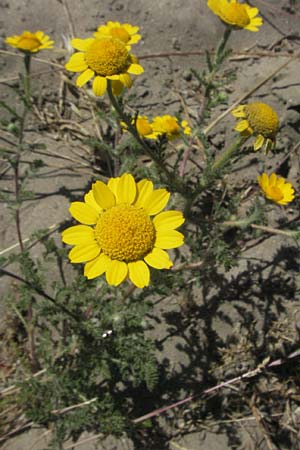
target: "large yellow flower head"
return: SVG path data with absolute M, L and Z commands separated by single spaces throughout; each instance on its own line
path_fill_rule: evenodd
M 49 49 L 53 48 L 54 41 L 49 39 L 51 38 L 46 35 L 41 31 L 37 31 L 33 33 L 29 31 L 25 31 L 20 35 L 14 35 L 6 38 L 5 41 L 7 44 L 24 52 L 29 53 L 36 53 L 43 49 Z
M 263 147 L 267 152 L 275 147 L 276 141 L 276 137 L 279 127 L 279 119 L 276 112 L 268 105 L 263 103 L 254 102 L 247 105 L 241 105 L 232 111 L 232 113 L 235 117 L 243 119 L 236 125 L 235 130 L 239 131 L 243 137 L 253 134 L 257 137 L 254 142 L 254 151 L 258 150 Z
M 129 24 L 125 23 L 126 24 L 121 24 L 118 22 L 108 21 L 105 25 L 99 26 L 97 30 L 93 35 L 97 38 L 104 36 L 111 36 L 119 39 L 124 42 L 129 50 L 131 45 L 135 44 L 141 39 L 141 35 L 137 34 L 139 30 L 139 26 L 133 26 Z
M 84 196 L 84 202 L 72 202 L 69 210 L 72 216 L 81 223 L 64 230 L 62 234 L 62 241 L 75 247 L 69 252 L 69 257 L 72 263 L 80 263 L 85 262 L 84 274 L 89 279 L 93 279 L 105 273 L 108 284 L 117 286 L 128 277 L 136 287 L 142 288 L 149 285 L 150 279 L 149 266 L 158 269 L 168 269 L 173 265 L 166 250 L 179 247 L 183 244 L 184 236 L 176 230 L 184 221 L 184 217 L 180 211 L 163 211 L 170 197 L 170 193 L 164 189 L 153 190 L 153 183 L 146 179 L 136 182 L 131 174 L 124 174 L 120 177 L 110 179 L 107 185 L 101 181 L 94 182 L 91 190 Z
M 96 96 L 102 96 L 106 92 L 107 86 L 107 80 L 111 80 L 112 84 L 113 94 L 118 95 L 122 92 L 123 86 L 131 87 L 132 81 L 130 74 L 140 75 L 144 71 L 143 67 L 138 64 L 136 59 L 129 51 L 124 42 L 117 38 L 110 36 L 102 36 L 98 38 L 76 39 L 71 40 L 72 47 L 79 51 L 72 55 L 70 59 L 65 66 L 68 71 L 75 72 L 81 72 L 76 81 L 77 86 L 81 87 L 93 78 L 93 91 Z
M 281 205 L 285 205 L 293 201 L 294 197 L 294 190 L 291 184 L 286 182 L 284 178 L 278 176 L 274 173 L 270 174 L 270 178 L 266 173 L 262 173 L 257 179 L 261 189 L 263 192 L 266 198 L 276 203 Z
M 256 8 L 251 7 L 245 3 L 240 3 L 235 0 L 208 0 L 207 4 L 210 9 L 226 24 L 235 29 L 245 29 L 251 31 L 256 32 L 263 22 L 261 17 L 256 17 L 260 11 Z
M 180 125 L 177 118 L 173 116 L 169 115 L 164 115 L 162 116 L 158 116 L 154 117 L 152 124 L 153 131 L 159 135 L 165 134 L 168 140 L 174 139 L 180 136 L 181 132 L 189 136 L 191 132 L 190 126 L 189 128 L 187 121 L 183 120 Z

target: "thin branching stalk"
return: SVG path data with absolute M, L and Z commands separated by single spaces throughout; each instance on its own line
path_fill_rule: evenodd
M 185 185 L 181 182 L 177 176 L 169 171 L 165 163 L 160 159 L 146 142 L 146 141 L 141 138 L 136 128 L 128 118 L 128 117 L 124 112 L 121 106 L 113 94 L 110 80 L 108 80 L 107 85 L 107 90 L 110 100 L 120 119 L 122 121 L 126 124 L 128 130 L 132 135 L 137 142 L 143 149 L 148 156 L 153 160 L 160 170 L 166 177 L 171 186 L 173 186 L 175 190 L 183 195 L 186 195 L 186 189 Z

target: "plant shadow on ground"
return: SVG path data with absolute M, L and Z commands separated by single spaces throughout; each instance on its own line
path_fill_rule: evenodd
M 266 369 L 260 375 L 236 383 L 232 390 L 224 388 L 209 395 L 200 395 L 204 390 L 254 369 L 268 357 L 272 360 L 284 358 L 298 347 L 300 341 L 297 328 L 297 315 L 300 311 L 299 297 L 300 289 L 295 280 L 300 265 L 299 250 L 296 245 L 279 248 L 271 262 L 257 262 L 247 261 L 247 269 L 230 278 L 226 275 L 211 271 L 197 275 L 201 280 L 201 291 L 190 289 L 189 309 L 164 312 L 162 319 L 155 318 L 156 322 L 166 322 L 166 335 L 156 343 L 160 352 L 170 339 L 174 342 L 179 339 L 176 348 L 182 355 L 183 364 L 179 364 L 180 370 L 171 370 L 173 362 L 165 356 L 161 363 L 158 386 L 151 394 L 138 391 L 135 396 L 134 414 L 138 416 L 172 403 L 190 395 L 194 396 L 192 404 L 177 408 L 172 412 L 168 411 L 163 419 L 170 427 L 162 426 L 162 418 L 152 419 L 152 426 L 146 429 L 135 430 L 129 435 L 138 449 L 158 449 L 168 448 L 168 441 L 175 436 L 182 436 L 191 431 L 213 428 L 215 432 L 227 434 L 229 448 L 237 448 L 242 442 L 238 421 L 234 424 L 234 419 L 246 418 L 252 415 L 254 404 L 263 411 L 264 417 L 268 417 L 267 424 L 273 444 L 291 449 L 294 441 L 293 432 L 282 426 L 281 420 L 289 402 L 299 404 L 299 399 L 287 392 L 289 388 L 294 394 L 299 387 L 299 379 L 293 362 L 286 361 L 281 367 Z M 186 426 L 178 428 L 177 419 L 182 419 Z M 292 304 L 292 313 L 286 309 Z M 225 423 L 229 419 L 233 419 L 232 423 Z

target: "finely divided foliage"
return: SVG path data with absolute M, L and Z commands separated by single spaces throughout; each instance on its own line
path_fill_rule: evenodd
M 274 373 L 269 388 L 257 384 L 267 373 L 274 337 L 276 354 L 280 346 L 294 350 L 296 328 L 273 331 L 278 324 L 264 305 L 257 312 L 267 311 L 268 319 L 264 321 L 263 343 L 256 314 L 251 315 L 257 301 L 246 293 L 257 268 L 249 270 L 251 276 L 239 274 L 237 296 L 248 307 L 239 306 L 242 318 L 251 322 L 247 332 L 241 335 L 233 330 L 228 340 L 216 335 L 213 321 L 233 324 L 233 319 L 220 310 L 227 298 L 234 304 L 234 287 L 224 273 L 237 264 L 244 249 L 253 247 L 257 232 L 299 238 L 300 232 L 292 228 L 292 221 L 280 222 L 280 230 L 266 225 L 269 213 L 291 211 L 296 197 L 292 184 L 280 175 L 281 165 L 271 174 L 264 172 L 250 180 L 236 183 L 236 174 L 249 164 L 245 157 L 262 148 L 255 156 L 261 167 L 273 160 L 273 152 L 278 152 L 279 117 L 271 105 L 253 100 L 232 109 L 236 122 L 233 142 L 224 148 L 224 142 L 214 144 L 220 137 L 211 138 L 207 124 L 215 107 L 227 101 L 226 86 L 230 80 L 221 67 L 231 51 L 227 49 L 230 35 L 246 31 L 258 32 L 263 22 L 257 8 L 236 0 L 208 0 L 207 5 L 222 22 L 224 33 L 216 50 L 206 53 L 207 66 L 202 72 L 193 71 L 197 94 L 202 103 L 195 114 L 191 114 L 187 105 L 173 115 L 167 109 L 154 117 L 132 107 L 128 89 L 134 95 L 134 80 L 145 72 L 132 50 L 142 39 L 138 26 L 114 21 L 101 24 L 89 36 L 73 38 L 70 43 L 75 51 L 59 68 L 67 95 L 65 116 L 60 104 L 55 105 L 57 120 L 42 107 L 31 91 L 31 67 L 37 52 L 53 48 L 55 42 L 42 31 L 28 31 L 6 38 L 5 42 L 21 53 L 24 65 L 19 88 L 20 98 L 16 109 L 0 101 L 10 118 L 0 122 L 6 148 L 0 150 L 14 178 L 14 191 L 6 190 L 3 196 L 15 223 L 20 251 L 3 258 L 2 274 L 13 278 L 12 292 L 7 301 L 11 316 L 8 321 L 9 348 L 13 361 L 2 365 L 9 374 L 4 380 L 15 385 L 7 388 L 17 410 L 15 420 L 26 416 L 25 426 L 32 423 L 48 428 L 51 439 L 48 449 L 62 449 L 67 440 L 76 442 L 84 432 L 121 435 L 128 432 L 141 448 L 164 448 L 179 417 L 184 424 L 179 433 L 187 433 L 192 427 L 230 423 L 259 416 L 260 431 L 264 424 L 257 411 L 261 405 L 271 424 L 285 417 L 299 391 L 298 374 L 288 376 L 286 398 Z M 46 117 L 36 128 L 43 137 L 44 126 L 51 135 L 50 123 L 69 125 L 66 141 L 73 143 L 72 152 L 84 148 L 83 163 L 71 168 L 89 174 L 88 189 L 82 186 L 81 196 L 65 189 L 70 200 L 69 210 L 73 223 L 58 223 L 63 244 L 48 233 L 53 229 L 41 230 L 28 240 L 22 237 L 23 202 L 36 197 L 26 185 L 47 162 L 34 158 L 41 146 L 32 142 L 28 130 L 36 129 L 27 120 Z M 161 414 L 164 403 L 170 411 L 178 406 L 178 398 L 198 382 L 200 375 L 207 385 L 203 393 L 215 392 L 219 396 L 218 410 L 210 403 L 191 395 L 181 402 L 192 406 L 175 417 L 168 416 L 171 425 L 162 440 L 157 443 L 165 429 L 152 418 Z M 187 357 L 187 366 L 166 354 L 164 344 L 171 337 Z M 268 303 L 284 309 L 274 292 L 279 284 L 272 281 L 266 292 Z M 241 356 L 245 358 L 249 372 L 237 378 Z M 222 397 L 222 387 L 242 381 L 241 385 Z M 86 126 L 86 112 L 92 112 L 95 134 Z M 225 371 L 228 360 L 235 369 L 230 381 Z M 270 449 L 270 438 L 266 427 L 262 433 Z M 276 422 L 270 436 L 276 435 L 281 422 Z M 257 367 L 257 347 L 264 360 Z M 4 418 L 11 407 L 6 404 L 0 414 Z M 40 246 L 37 252 L 31 253 L 36 239 Z M 8 266 L 13 262 L 19 273 L 11 272 Z M 222 371 L 218 386 L 209 389 Z M 69 118 L 85 118 L 78 124 Z M 167 333 L 162 339 L 158 325 Z M 8 439 L 12 434 L 10 425 L 6 430 Z M 296 423 L 293 418 L 291 430 L 295 432 Z M 184 345 L 177 343 L 176 338 L 184 339 Z M 256 290 L 263 285 L 259 277 Z M 280 363 L 287 362 L 286 353 Z

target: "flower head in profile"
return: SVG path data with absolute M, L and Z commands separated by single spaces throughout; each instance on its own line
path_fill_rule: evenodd
M 111 80 L 114 95 L 119 95 L 122 91 L 124 86 L 131 87 L 132 83 L 131 74 L 138 75 L 144 72 L 143 67 L 138 64 L 137 60 L 129 51 L 124 42 L 117 38 L 110 36 L 102 36 L 98 38 L 76 39 L 71 40 L 72 47 L 79 51 L 73 54 L 65 66 L 68 71 L 80 73 L 76 81 L 77 86 L 81 87 L 89 81 L 93 79 L 92 89 L 96 96 L 101 96 L 105 94 L 108 80 Z
M 137 132 L 141 137 L 149 139 L 155 139 L 158 137 L 159 133 L 153 131 L 153 129 L 152 125 L 149 121 L 149 120 L 147 116 L 142 116 L 138 115 L 137 117 L 132 119 L 131 122 L 133 126 L 135 124 Z M 121 122 L 121 125 L 124 131 L 127 131 L 127 126 L 125 122 Z
M 149 266 L 158 269 L 171 269 L 172 263 L 166 250 L 179 247 L 183 244 L 184 236 L 176 230 L 184 221 L 181 211 L 163 211 L 169 199 L 170 195 L 166 189 L 154 189 L 152 182 L 146 179 L 136 182 L 131 174 L 124 174 L 120 177 L 109 179 L 107 185 L 101 181 L 94 182 L 91 190 L 84 196 L 84 202 L 72 202 L 69 210 L 71 214 L 80 224 L 70 227 L 62 232 L 62 241 L 75 247 L 70 251 L 69 256 L 72 263 L 85 263 L 84 274 L 89 279 L 95 278 L 105 273 L 107 284 L 117 286 L 128 277 L 136 287 L 142 288 L 149 285 L 150 279 L 150 273 Z
M 261 17 L 257 17 L 259 10 L 256 8 L 251 7 L 245 3 L 240 3 L 235 0 L 208 0 L 207 4 L 210 9 L 226 24 L 234 29 L 245 29 L 251 31 L 256 32 L 263 22 Z
M 24 52 L 29 53 L 36 53 L 44 49 L 49 49 L 53 48 L 54 41 L 50 39 L 50 37 L 46 35 L 41 31 L 37 31 L 33 33 L 29 31 L 25 31 L 20 35 L 14 35 L 6 38 L 5 41 L 7 44 Z
M 265 173 L 262 173 L 262 175 L 258 176 L 258 182 L 262 191 L 267 199 L 272 201 L 280 205 L 285 205 L 293 201 L 294 197 L 295 197 L 294 190 L 291 184 L 286 182 L 284 178 L 280 177 L 273 173 L 269 176 Z
M 279 120 L 276 112 L 268 105 L 263 103 L 254 102 L 247 105 L 241 105 L 232 111 L 232 113 L 235 117 L 243 119 L 236 125 L 235 130 L 240 132 L 242 136 L 249 136 L 252 134 L 256 137 L 254 143 L 254 151 L 261 149 L 259 148 L 264 148 L 266 152 L 274 148 L 276 143 L 276 137 L 279 127 Z
M 97 30 L 94 34 L 95 38 L 99 38 L 103 36 L 110 36 L 121 40 L 130 50 L 130 46 L 137 43 L 141 39 L 141 35 L 137 34 L 139 30 L 139 26 L 133 26 L 129 24 L 125 23 L 126 24 L 121 24 L 118 22 L 109 21 L 104 25 L 99 26 Z
M 159 135 L 165 134 L 168 140 L 172 140 L 180 136 L 182 132 L 187 135 L 190 135 L 191 131 L 190 127 L 188 125 L 187 121 L 183 120 L 179 125 L 177 118 L 173 116 L 169 115 L 165 115 L 159 116 L 154 117 L 152 124 L 153 131 Z

